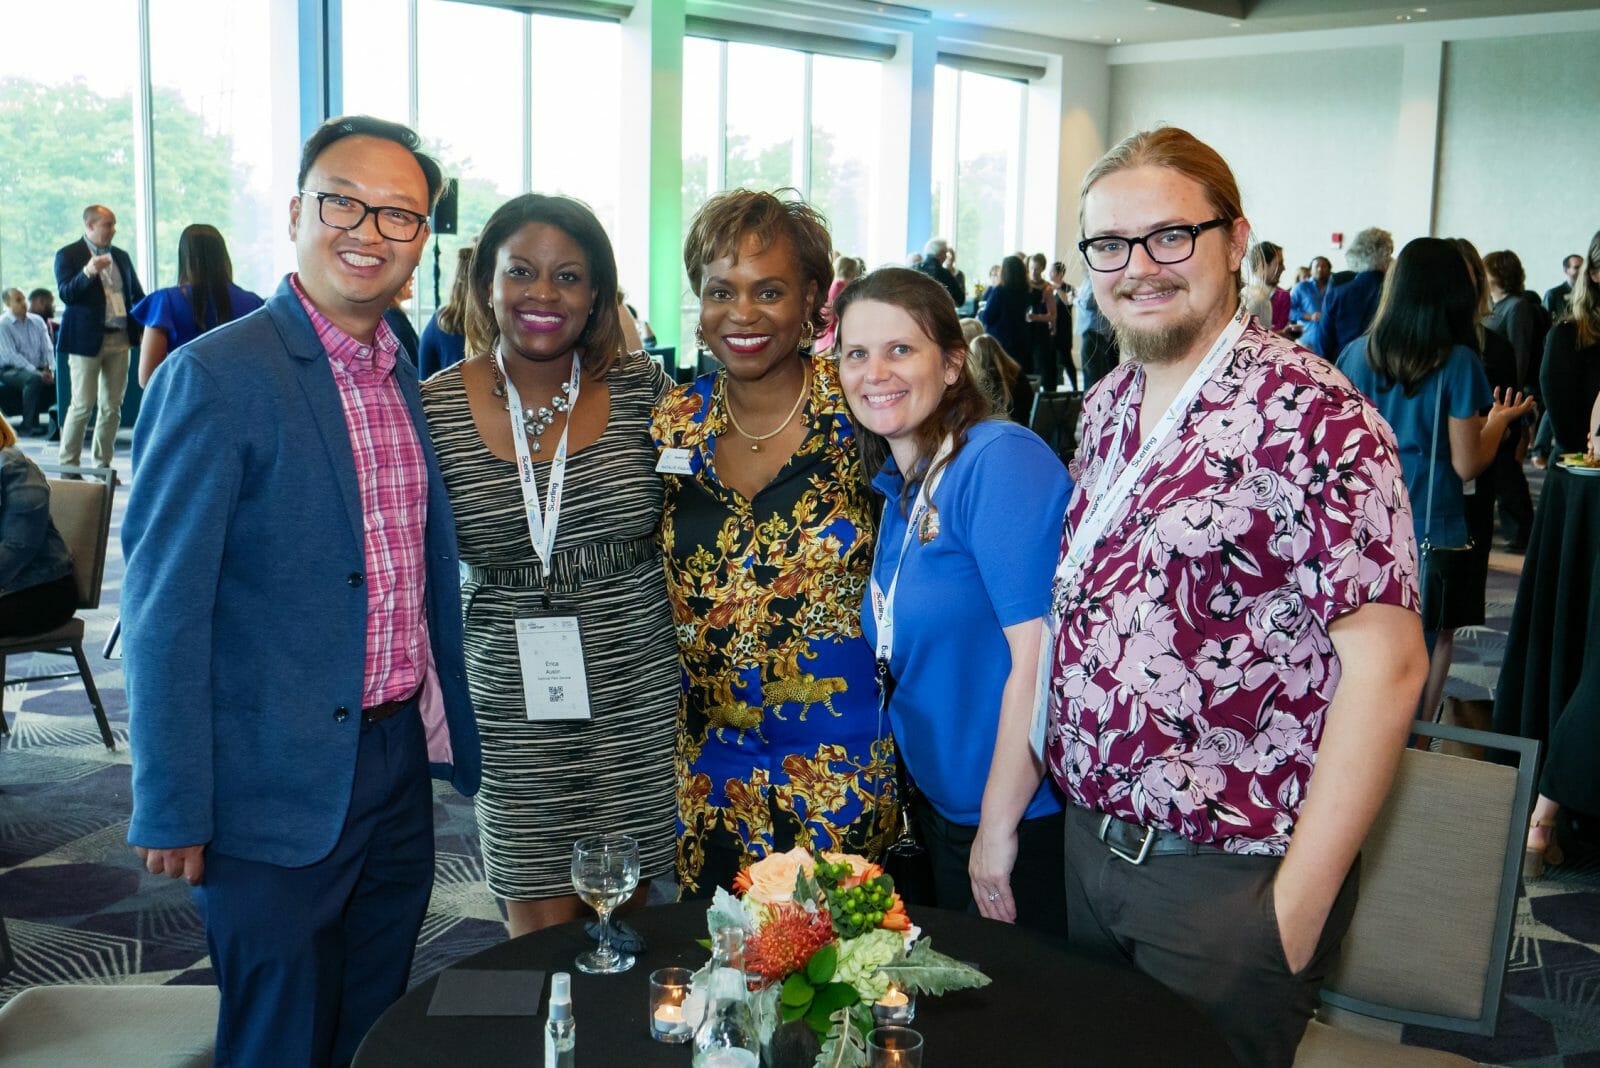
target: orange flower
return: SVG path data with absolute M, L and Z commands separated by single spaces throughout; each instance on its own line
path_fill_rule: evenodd
M 841 889 L 848 889 L 874 879 L 883 873 L 882 867 L 858 855 L 832 852 L 823 852 L 824 859 L 833 864 L 845 863 L 850 867 L 852 873 L 839 883 Z
M 883 920 L 879 926 L 884 929 L 902 932 L 910 930 L 912 925 L 899 892 L 894 892 L 890 909 L 886 912 Z

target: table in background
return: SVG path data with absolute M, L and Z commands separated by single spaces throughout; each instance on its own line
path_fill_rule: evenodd
M 1600 776 L 1594 771 L 1600 756 L 1600 476 L 1573 474 L 1559 465 L 1552 465 L 1545 477 L 1516 598 L 1503 665 L 1496 690 L 1494 722 L 1496 731 L 1540 740 L 1542 748 L 1539 792 L 1581 812 L 1600 815 Z
M 1108 967 L 1072 953 L 1063 943 L 976 916 L 918 907 L 913 916 L 940 951 L 977 965 L 994 981 L 985 988 L 919 999 L 915 1028 L 925 1036 L 925 1068 L 1078 1064 L 1179 1064 L 1195 1066 L 1236 1064 L 1221 1038 L 1194 1007 L 1149 978 L 1129 969 Z M 571 971 L 579 1061 L 585 1068 L 690 1065 L 690 1046 L 661 1044 L 649 1038 L 647 1026 L 648 976 L 654 969 L 674 965 L 698 969 L 708 955 L 694 940 L 706 937 L 704 901 L 642 909 L 627 918 L 651 946 L 631 971 L 615 976 L 587 976 L 572 967 L 576 954 L 591 945 L 579 923 L 554 927 L 512 940 L 457 962 L 459 967 L 501 970 Z M 426 1014 L 436 982 L 430 978 L 409 992 L 378 1020 L 354 1059 L 357 1068 L 459 1064 L 539 1064 L 548 978 L 537 1017 L 431 1017 Z

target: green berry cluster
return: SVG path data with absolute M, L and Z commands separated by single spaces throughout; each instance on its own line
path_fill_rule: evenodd
M 844 889 L 839 885 L 852 874 L 849 864 L 819 861 L 815 870 L 815 876 L 824 893 L 835 930 L 841 937 L 850 938 L 878 928 L 893 904 L 893 881 L 887 874 L 881 874 L 866 882 Z

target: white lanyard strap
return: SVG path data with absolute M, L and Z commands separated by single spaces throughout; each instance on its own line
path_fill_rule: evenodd
M 1175 431 L 1196 396 L 1235 347 L 1246 326 L 1246 317 L 1236 316 L 1225 328 L 1168 406 L 1164 414 L 1129 462 L 1113 480 L 1111 474 L 1122 452 L 1133 386 L 1125 392 L 1116 415 L 1117 431 L 1112 448 L 1105 459 L 1095 493 L 1074 531 L 1066 552 L 1059 563 L 1056 574 L 1058 581 L 1080 567 L 1124 501 L 1130 497 L 1161 446 Z
M 530 453 L 519 394 L 506 369 L 500 351 L 496 349 L 494 356 L 505 384 L 510 414 L 513 440 L 530 539 L 543 569 L 547 594 L 551 572 L 551 561 L 556 539 L 567 463 L 568 439 L 573 414 L 576 410 L 581 382 L 581 365 L 577 351 L 573 352 L 567 419 L 551 462 L 547 499 L 541 507 L 533 461 Z
M 877 563 L 886 556 L 884 542 L 880 539 L 875 550 L 874 575 L 870 580 L 872 608 L 877 628 L 876 657 L 880 674 L 885 673 L 892 658 L 894 638 L 894 599 L 900 573 L 911 539 L 930 505 L 932 496 L 948 465 L 943 462 L 953 450 L 953 440 L 945 437 L 928 468 L 939 467 L 930 477 L 924 478 L 920 486 L 912 509 L 908 516 L 907 524 L 887 592 L 883 591 L 876 578 Z

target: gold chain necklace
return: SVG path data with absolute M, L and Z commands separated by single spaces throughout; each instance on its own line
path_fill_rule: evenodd
M 803 374 L 802 388 L 793 407 L 776 428 L 771 432 L 757 436 L 750 433 L 742 427 L 733 411 L 730 394 L 724 381 L 724 407 L 730 421 L 737 432 L 751 442 L 751 452 L 761 452 L 760 443 L 776 436 L 784 431 L 800 410 L 809 392 L 809 371 Z

